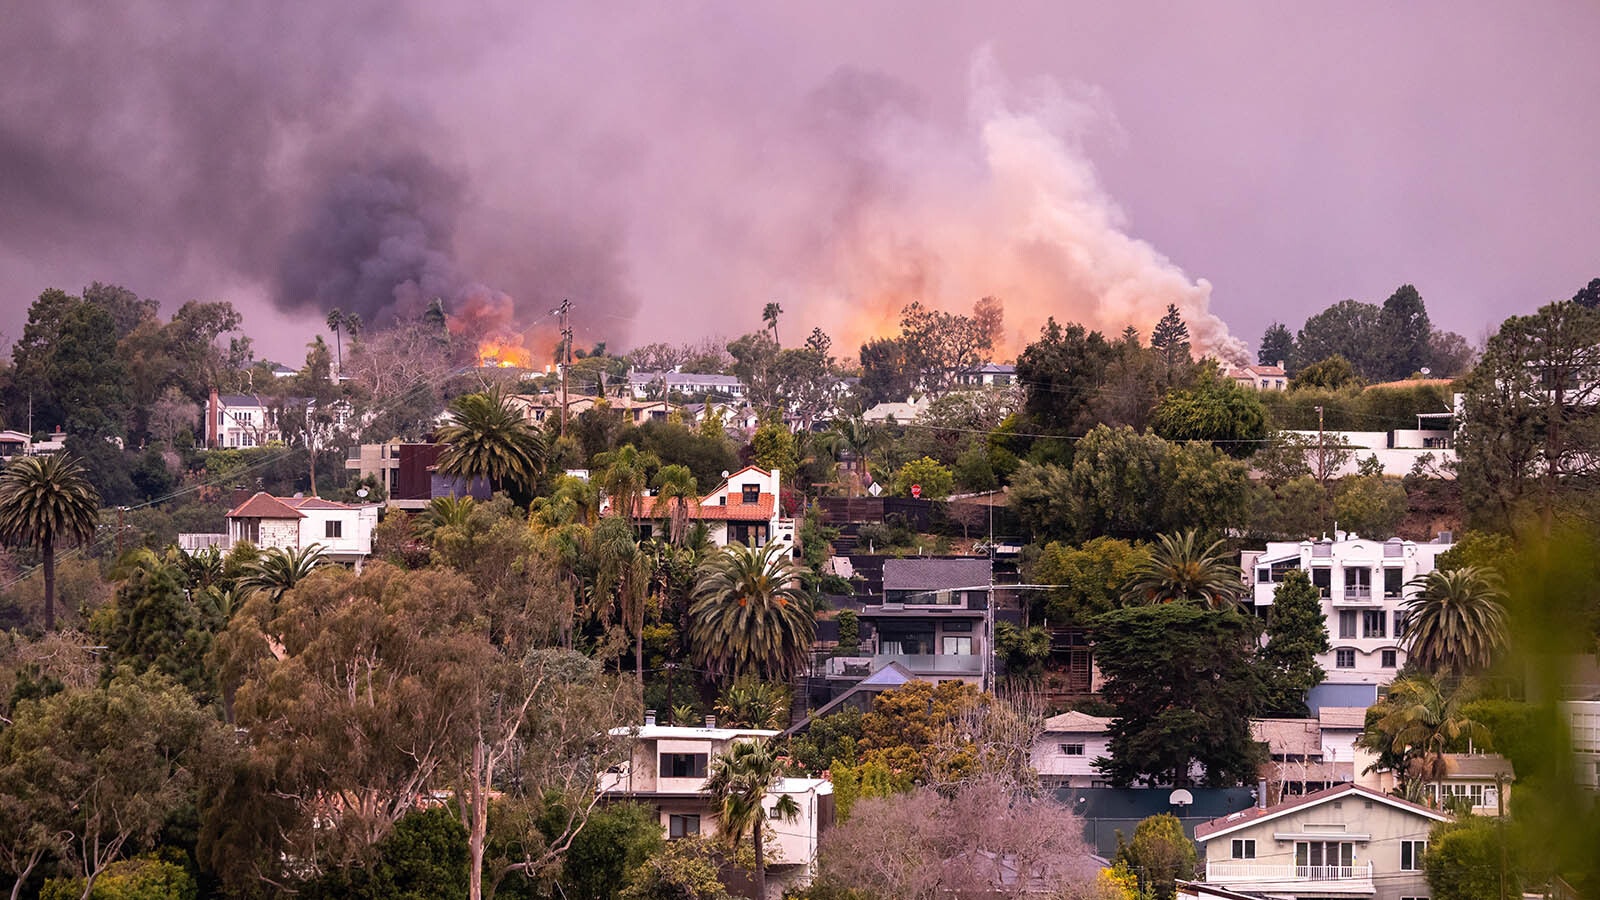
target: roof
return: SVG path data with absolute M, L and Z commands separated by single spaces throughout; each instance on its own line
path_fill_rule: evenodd
M 985 558 L 942 559 L 935 558 L 886 559 L 883 568 L 883 585 L 886 590 L 942 590 L 975 588 L 989 585 L 992 579 L 991 561 Z
M 1346 796 L 1355 795 L 1388 805 L 1398 810 L 1415 814 L 1437 821 L 1451 821 L 1451 817 L 1438 811 L 1352 783 L 1347 783 L 1311 793 L 1265 809 L 1254 807 L 1200 824 L 1194 830 L 1195 840 L 1203 842 L 1249 825 L 1278 818 L 1300 809 L 1320 805 Z
M 1325 729 L 1356 729 L 1361 730 L 1365 729 L 1367 708 L 1361 707 L 1343 707 L 1323 706 L 1318 711 L 1318 720 L 1321 727 Z
M 1443 754 L 1446 779 L 1493 779 L 1499 776 L 1514 778 L 1514 769 L 1510 761 L 1497 754 Z
M 634 736 L 644 739 L 669 739 L 732 740 L 740 738 L 768 738 L 778 735 L 779 731 L 760 729 L 738 728 L 711 728 L 682 726 L 640 725 L 638 726 L 624 726 L 611 729 L 610 734 L 617 736 Z
M 737 376 L 703 373 L 661 372 L 634 372 L 629 375 L 629 383 L 636 385 L 660 381 L 669 388 L 675 385 L 718 385 L 730 387 L 740 387 L 741 383 Z
M 835 698 L 791 725 L 783 734 L 788 737 L 797 734 L 809 727 L 812 722 L 835 711 L 857 694 L 868 693 L 875 694 L 902 686 L 918 679 L 907 667 L 897 661 L 888 661 Z
M 1008 364 L 987 363 L 973 369 L 966 370 L 963 374 L 1015 374 L 1016 368 L 1014 365 Z
M 265 492 L 258 492 L 243 503 L 226 514 L 227 518 L 293 519 L 304 518 L 304 514 L 284 500 L 273 496 Z
M 1257 719 L 1250 722 L 1252 735 L 1255 740 L 1267 743 L 1272 756 L 1283 756 L 1320 757 L 1322 753 L 1320 722 L 1315 719 Z
M 1108 717 L 1099 717 L 1076 711 L 1069 711 L 1046 719 L 1043 730 L 1047 733 L 1102 733 L 1107 731 L 1113 720 Z
M 704 498 L 697 504 L 689 507 L 689 518 L 704 521 L 740 521 L 763 522 L 772 519 L 775 507 L 775 497 L 769 493 L 761 493 L 755 503 L 748 504 L 743 502 L 742 495 L 736 492 L 729 492 L 726 504 L 707 502 L 709 498 Z M 655 497 L 641 497 L 638 513 L 635 518 L 644 519 L 665 518 L 655 512 Z
M 353 508 L 346 504 L 313 496 L 312 497 L 280 498 L 285 504 L 301 510 L 310 509 L 333 510 L 345 510 Z

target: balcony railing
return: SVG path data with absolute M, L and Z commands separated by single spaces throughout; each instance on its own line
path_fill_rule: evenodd
M 892 662 L 899 663 L 915 674 L 939 676 L 980 676 L 983 672 L 983 659 L 980 655 L 932 654 L 879 654 L 872 657 L 837 657 L 827 660 L 826 674 L 834 677 L 865 676 L 870 671 Z
M 1207 881 L 1225 885 L 1244 884 L 1279 884 L 1312 881 L 1334 887 L 1373 892 L 1373 868 L 1371 862 L 1349 866 L 1306 866 L 1286 864 L 1259 863 L 1244 861 L 1207 862 Z

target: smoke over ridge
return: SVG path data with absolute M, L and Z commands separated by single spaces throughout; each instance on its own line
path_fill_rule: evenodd
M 1182 309 L 1198 348 L 1237 357 L 1244 348 L 1208 310 L 1210 290 L 1134 236 L 1099 180 L 1083 141 L 1113 126 L 1098 97 L 1044 84 L 1025 93 L 1006 83 L 987 51 L 975 54 L 965 109 L 947 110 L 921 87 L 787 45 L 779 23 L 737 17 L 713 6 L 629 17 L 508 3 L 450 17 L 423 3 L 290 4 L 273 10 L 130 2 L 88 13 L 24 4 L 0 37 L 0 243 L 0 273 L 44 286 L 115 280 L 174 305 L 189 296 L 253 296 L 314 323 L 335 305 L 373 325 L 418 311 L 432 298 L 481 310 L 500 327 L 523 327 L 571 296 L 581 341 L 610 339 L 614 345 L 754 327 L 763 302 L 781 301 L 789 335 L 820 325 L 844 346 L 889 329 L 910 300 L 963 311 L 985 294 L 1004 299 L 1012 353 L 1051 315 L 1114 332 L 1131 323 L 1146 333 L 1170 302 Z

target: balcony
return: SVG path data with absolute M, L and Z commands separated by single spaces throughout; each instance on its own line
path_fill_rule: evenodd
M 835 657 L 827 660 L 826 673 L 828 677 L 863 677 L 871 671 L 893 662 L 900 664 L 916 675 L 941 677 L 977 677 L 983 674 L 983 659 L 980 655 L 904 654 L 880 654 L 870 657 Z
M 1377 596 L 1369 586 L 1356 586 L 1354 587 L 1345 587 L 1342 591 L 1333 593 L 1333 603 L 1337 606 L 1375 607 L 1381 604 L 1381 597 Z
M 1375 893 L 1372 862 L 1350 866 L 1306 866 L 1245 861 L 1222 861 L 1206 863 L 1206 881 L 1234 889 L 1246 889 L 1258 892 L 1305 892 L 1312 883 L 1317 895 L 1371 895 Z

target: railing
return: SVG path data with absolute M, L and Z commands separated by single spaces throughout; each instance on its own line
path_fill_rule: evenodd
M 1207 863 L 1207 880 L 1223 884 L 1256 883 L 1280 883 L 1298 881 L 1341 881 L 1370 883 L 1373 878 L 1372 862 L 1350 866 L 1304 866 L 1298 865 L 1224 861 Z
M 845 677 L 864 676 L 872 670 L 891 662 L 897 662 L 918 675 L 977 676 L 983 673 L 983 659 L 980 655 L 930 654 L 879 654 L 871 657 L 836 657 L 826 660 L 826 674 L 833 677 Z

